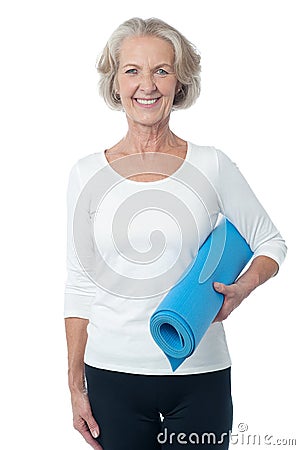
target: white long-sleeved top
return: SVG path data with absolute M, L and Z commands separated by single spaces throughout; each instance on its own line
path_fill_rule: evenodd
M 200 146 L 188 142 L 186 158 L 172 176 L 154 182 L 138 182 L 123 177 L 108 163 L 104 150 L 79 159 L 71 168 L 67 191 L 67 277 L 65 285 L 64 317 L 76 317 L 89 319 L 88 336 L 84 360 L 87 364 L 99 368 L 124 372 L 146 374 L 173 374 L 167 358 L 153 340 L 149 328 L 149 319 L 163 298 L 195 258 L 199 248 L 215 226 L 220 215 L 227 217 L 235 226 L 248 243 L 254 253 L 253 258 L 262 255 L 269 256 L 281 266 L 286 254 L 286 246 L 284 240 L 237 167 L 222 151 L 214 147 Z M 211 325 L 193 354 L 176 370 L 175 375 L 207 372 L 223 369 L 231 365 L 223 324 L 218 322 Z

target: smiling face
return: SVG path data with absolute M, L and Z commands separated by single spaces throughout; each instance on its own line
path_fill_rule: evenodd
M 169 116 L 171 111 L 175 95 L 180 85 L 174 72 L 174 51 L 172 45 L 163 39 L 151 36 L 125 38 L 120 49 L 119 62 L 119 67 L 117 75 L 117 89 L 121 99 L 122 105 L 126 113 L 129 122 L 146 126 L 153 126 L 169 120 Z

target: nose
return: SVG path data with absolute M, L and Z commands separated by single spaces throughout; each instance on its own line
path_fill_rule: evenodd
M 142 75 L 140 83 L 140 90 L 142 91 L 146 94 L 150 94 L 157 89 L 154 79 L 153 75 L 150 73 L 146 73 Z

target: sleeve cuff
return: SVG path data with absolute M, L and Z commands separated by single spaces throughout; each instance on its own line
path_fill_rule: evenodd
M 253 255 L 253 259 L 258 256 L 266 256 L 271 258 L 275 261 L 276 261 L 279 267 L 280 267 L 284 260 L 286 255 L 286 250 L 282 246 L 275 248 L 274 249 L 274 244 L 269 243 L 269 245 L 266 243 L 255 251 Z
M 88 319 L 90 318 L 90 306 L 95 296 L 91 296 L 83 295 L 79 294 L 65 293 L 64 310 L 64 318 L 73 317 Z

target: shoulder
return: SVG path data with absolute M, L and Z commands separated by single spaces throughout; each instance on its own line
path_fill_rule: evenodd
M 190 155 L 189 162 L 194 166 L 218 189 L 223 185 L 225 180 L 232 180 L 240 176 L 240 173 L 238 167 L 225 152 L 214 146 L 202 146 L 190 143 L 191 150 Z
M 199 145 L 189 141 L 188 143 L 190 147 L 191 151 L 191 155 L 192 153 L 194 157 L 196 157 L 204 159 L 206 158 L 211 160 L 211 161 L 215 160 L 215 161 L 219 159 L 220 158 L 228 158 L 229 160 L 229 157 L 225 152 L 214 146 L 203 145 Z
M 204 169 L 212 170 L 214 168 L 218 170 L 223 166 L 230 165 L 237 166 L 226 153 L 218 148 L 214 146 L 205 146 L 199 145 L 189 142 L 190 148 L 191 149 L 190 156 L 190 162 L 196 164 Z
M 76 173 L 80 179 L 82 185 L 86 184 L 87 181 L 100 169 L 105 165 L 104 151 L 98 151 L 100 152 L 95 152 L 84 156 L 78 159 L 73 165 L 71 169 L 71 173 Z
M 215 172 L 218 168 L 218 161 L 219 159 L 218 154 L 219 150 L 214 146 L 200 145 L 190 142 L 189 143 L 190 152 L 189 157 L 189 162 L 195 166 L 203 172 L 207 173 L 211 173 Z

